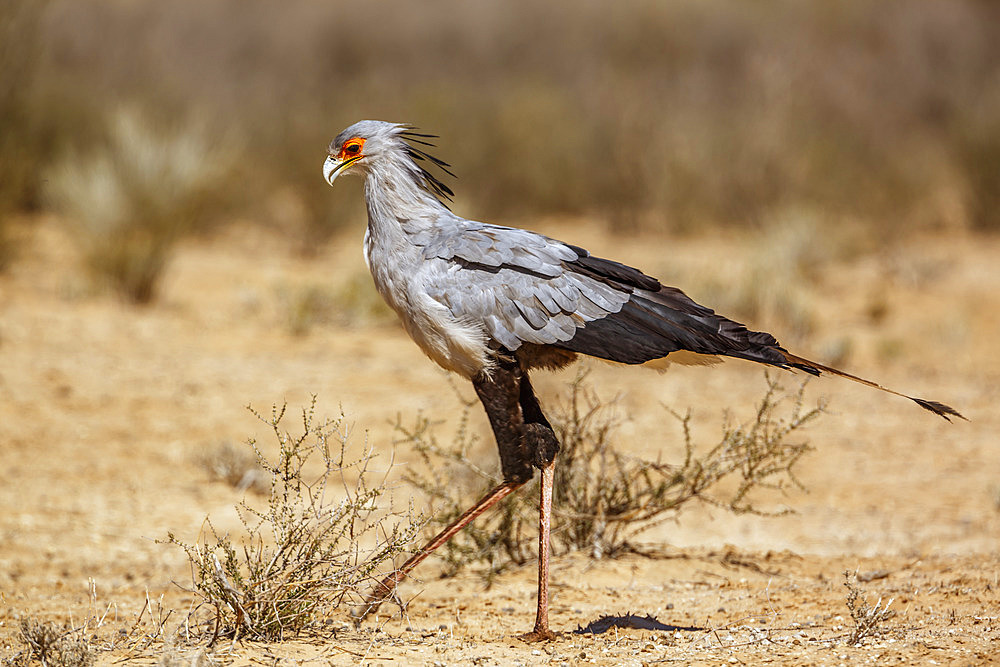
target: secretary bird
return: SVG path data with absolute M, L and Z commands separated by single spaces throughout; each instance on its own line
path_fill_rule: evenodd
M 330 186 L 340 174 L 362 174 L 369 221 L 364 239 L 365 258 L 379 293 L 400 318 L 411 339 L 437 364 L 470 380 L 485 409 L 496 438 L 504 481 L 377 585 L 355 616 L 360 620 L 376 610 L 416 565 L 486 510 L 530 480 L 535 466 L 541 473 L 537 614 L 533 630 L 521 638 L 532 641 L 554 638 L 548 624 L 548 565 L 553 473 L 559 443 L 534 394 L 528 375 L 533 368 L 558 369 L 582 354 L 631 365 L 657 360 L 690 362 L 693 358 L 727 356 L 812 374 L 831 373 L 903 397 L 944 418 L 963 416 L 947 405 L 902 394 L 875 383 L 792 354 L 769 333 L 753 331 L 691 300 L 686 294 L 624 264 L 592 256 L 588 250 L 529 231 L 468 220 L 453 214 L 446 204 L 454 193 L 428 169 L 432 165 L 453 176 L 448 164 L 426 152 L 434 135 L 422 134 L 409 125 L 367 120 L 349 126 L 331 142 L 322 172 Z

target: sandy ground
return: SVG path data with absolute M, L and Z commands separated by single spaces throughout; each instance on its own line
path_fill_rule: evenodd
M 593 225 L 566 222 L 545 226 L 546 232 L 643 267 L 712 306 L 710 295 L 754 276 L 752 261 L 786 272 L 776 284 L 792 299 L 776 301 L 777 322 L 750 322 L 773 332 L 793 350 L 822 360 L 837 350 L 849 369 L 902 390 L 956 405 L 971 421 L 950 425 L 904 401 L 836 378 L 811 382 L 807 395 L 830 399 L 830 413 L 807 431 L 815 448 L 801 464 L 800 476 L 807 489 L 777 500 L 797 511 L 782 517 L 737 517 L 696 507 L 644 537 L 663 556 L 590 561 L 579 554 L 557 559 L 553 569 L 552 643 L 526 645 L 515 636 L 530 627 L 534 604 L 534 567 L 504 573 L 489 590 L 471 573 L 440 580 L 432 561 L 406 587 L 407 615 L 377 618 L 353 630 L 344 617 L 330 620 L 330 633 L 271 645 L 240 643 L 215 648 L 215 659 L 234 664 L 992 664 L 1000 660 L 1000 240 L 944 235 L 848 253 L 849 246 L 817 236 L 816 247 L 840 246 L 809 260 L 808 281 L 751 240 L 612 238 Z M 342 409 L 371 442 L 388 450 L 392 441 L 391 419 L 423 411 L 446 420 L 458 410 L 443 373 L 420 355 L 398 326 L 361 308 L 311 326 L 287 304 L 308 290 L 366 304 L 371 298 L 359 252 L 361 230 L 330 243 L 312 259 L 292 252 L 293 244 L 278 236 L 238 228 L 181 247 L 169 269 L 161 301 L 141 310 L 89 287 L 69 239 L 53 220 L 26 230 L 20 259 L 0 278 L 0 655 L 10 656 L 22 648 L 17 637 L 18 618 L 80 622 L 90 613 L 109 611 L 97 631 L 99 645 L 129 631 L 147 598 L 182 619 L 191 598 L 171 583 L 190 581 L 183 553 L 155 541 L 170 532 L 193 541 L 206 515 L 229 522 L 241 493 L 210 480 L 197 455 L 223 442 L 240 442 L 261 430 L 244 408 L 286 401 L 296 410 L 317 394 L 321 414 Z M 692 411 L 696 437 L 710 443 L 718 435 L 722 410 L 745 419 L 763 391 L 760 369 L 737 361 L 713 368 L 673 368 L 666 374 L 595 364 L 590 381 L 606 396 L 619 393 L 631 419 L 622 427 L 623 447 L 668 459 L 679 451 L 662 404 Z M 885 623 L 886 633 L 857 647 L 844 643 L 852 624 L 845 604 L 844 570 L 859 572 L 869 602 L 892 598 L 896 616 Z M 198 657 L 200 647 L 158 643 L 131 654 L 121 649 L 99 654 L 100 663 Z M 613 629 L 595 636 L 572 632 L 608 614 L 652 615 L 667 628 Z M 793 336 L 782 335 L 780 303 L 802 309 L 809 326 Z M 550 375 L 535 382 L 543 399 L 564 390 L 573 372 Z

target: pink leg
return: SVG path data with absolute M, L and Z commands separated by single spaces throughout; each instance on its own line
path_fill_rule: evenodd
M 416 566 L 435 550 L 488 509 L 521 486 L 524 482 L 505 482 L 495 488 L 425 545 L 398 569 L 383 579 L 370 593 L 363 604 L 351 612 L 358 623 L 378 609 L 382 602 L 393 594 L 397 586 L 409 573 Z
M 556 635 L 549 629 L 548 620 L 548 604 L 549 558 L 551 523 L 552 495 L 554 471 L 554 461 L 541 469 L 539 518 L 538 581 L 538 602 L 535 626 L 532 631 L 520 637 L 524 641 L 531 642 L 555 639 Z

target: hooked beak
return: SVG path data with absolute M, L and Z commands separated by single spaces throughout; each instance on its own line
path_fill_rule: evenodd
M 331 155 L 326 158 L 323 167 L 323 174 L 326 181 L 332 186 L 338 175 L 346 168 L 361 158 L 361 156 L 353 157 L 346 160 L 339 160 Z

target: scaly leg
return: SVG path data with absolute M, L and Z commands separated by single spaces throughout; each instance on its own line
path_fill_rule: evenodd
M 538 584 L 537 614 L 534 629 L 520 638 L 526 641 L 538 641 L 555 639 L 555 635 L 548 627 L 548 604 L 549 562 L 552 500 L 554 473 L 554 460 L 559 449 L 559 443 L 534 394 L 526 373 L 521 382 L 519 400 L 525 420 L 525 431 L 529 438 L 533 465 L 541 470 L 539 513 Z
M 496 487 L 472 507 L 433 538 L 398 569 L 383 579 L 370 593 L 363 604 L 351 611 L 355 622 L 359 623 L 377 610 L 384 600 L 391 596 L 400 582 L 421 562 L 435 550 L 488 509 L 521 486 L 524 482 L 506 482 Z
M 541 468 L 539 518 L 538 579 L 537 609 L 535 626 L 532 631 L 520 637 L 523 641 L 532 642 L 556 639 L 556 635 L 549 629 L 548 620 L 548 608 L 549 558 L 554 461 Z

